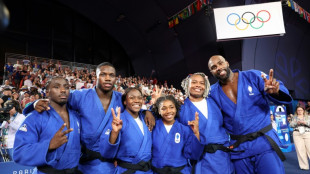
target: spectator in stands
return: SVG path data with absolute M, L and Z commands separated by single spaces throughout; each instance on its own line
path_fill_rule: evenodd
M 292 117 L 292 121 L 290 123 L 290 127 L 294 128 L 293 137 L 296 150 L 300 169 L 305 170 L 309 170 L 310 147 L 310 119 L 309 117 L 302 106 L 297 106 L 295 113 L 296 114 Z
M 14 68 L 9 61 L 6 65 L 5 63 L 4 70 L 6 79 L 10 79 L 13 73 L 14 69 Z
M 5 102 L 11 99 L 12 91 L 11 93 L 11 88 L 7 87 L 5 88 L 4 88 L 1 99 L 0 103 L 3 108 Z
M 3 89 L 8 88 L 12 89 L 13 88 L 10 84 L 10 81 L 9 80 L 5 80 L 4 85 L 1 85 L 0 87 L 0 91 L 3 91 Z
M 19 88 L 20 82 L 22 79 L 21 70 L 20 66 L 17 66 L 16 70 L 13 72 L 12 77 L 14 84 L 15 87 L 18 88 Z
M 308 115 L 310 114 L 310 101 L 307 101 L 306 109 L 305 109 Z
M 13 65 L 14 69 L 18 70 L 16 69 L 18 68 L 22 69 L 22 66 L 24 65 L 20 64 L 20 61 L 18 60 L 15 62 L 17 63 Z
M 3 106 L 7 107 L 11 104 L 12 108 L 9 112 L 10 116 L 10 119 L 6 121 L 4 121 L 2 125 L 2 129 L 6 129 L 5 131 L 1 130 L 3 131 L 5 135 L 3 136 L 7 136 L 7 140 L 6 138 L 4 139 L 8 141 L 4 143 L 7 145 L 7 146 L 10 158 L 12 160 L 15 135 L 18 129 L 23 122 L 25 118 L 26 117 L 22 114 L 22 110 L 18 101 L 14 100 L 9 100 L 3 104 L 5 105 Z
M 32 77 L 28 78 L 30 77 L 27 75 L 25 76 L 24 77 L 23 85 L 29 87 L 27 88 L 32 87 L 32 79 L 31 81 Z

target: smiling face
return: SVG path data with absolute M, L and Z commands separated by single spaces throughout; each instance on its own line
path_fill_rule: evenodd
M 230 70 L 228 62 L 221 56 L 212 56 L 209 61 L 208 64 L 209 69 L 213 76 L 217 78 L 217 79 L 221 81 L 225 81 L 229 78 L 231 70 Z
M 200 75 L 192 75 L 190 79 L 189 92 L 190 97 L 197 98 L 203 98 L 203 96 L 205 89 L 205 79 Z
M 165 100 L 161 103 L 161 107 L 159 109 L 159 113 L 161 116 L 164 124 L 167 125 L 171 125 L 175 122 L 175 118 L 177 110 L 175 104 L 170 100 Z
M 132 115 L 137 116 L 142 106 L 143 102 L 143 97 L 140 91 L 136 89 L 132 89 L 127 93 L 126 98 L 124 102 L 125 107 L 126 105 L 126 110 Z

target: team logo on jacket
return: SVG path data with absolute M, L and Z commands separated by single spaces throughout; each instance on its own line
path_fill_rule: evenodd
M 105 133 L 105 135 L 109 135 L 111 131 L 110 129 L 107 129 Z
M 253 89 L 251 86 L 248 86 L 249 95 L 252 96 L 250 95 L 254 95 L 253 91 L 252 93 Z
M 27 125 L 25 124 L 18 129 L 21 131 L 27 132 Z
M 180 133 L 176 133 L 175 136 L 175 143 L 180 143 Z

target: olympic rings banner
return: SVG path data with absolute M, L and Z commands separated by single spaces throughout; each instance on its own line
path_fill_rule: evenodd
M 239 6 L 224 8 L 215 8 L 214 13 L 216 28 L 217 40 L 227 40 L 241 38 L 246 38 L 262 36 L 279 35 L 285 35 L 285 29 L 283 19 L 282 9 L 282 5 L 280 1 L 277 2 L 265 3 L 259 4 Z

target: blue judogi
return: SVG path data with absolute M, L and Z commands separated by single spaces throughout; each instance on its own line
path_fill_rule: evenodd
M 100 156 L 99 149 L 99 139 L 101 134 L 111 130 L 111 123 L 113 119 L 111 112 L 111 108 L 121 107 L 121 110 L 123 110 L 123 106 L 121 100 L 122 94 L 118 92 L 114 91 L 113 92 L 109 107 L 106 113 L 96 92 L 96 88 L 91 89 L 87 89 L 71 91 L 68 101 L 68 105 L 73 109 L 79 112 L 81 117 L 81 122 L 82 126 L 81 133 L 81 142 L 83 146 L 92 151 L 96 153 L 97 156 Z M 79 164 L 79 169 L 85 174 L 89 173 L 91 174 L 95 173 L 97 174 L 104 173 L 102 174 L 114 173 L 115 169 L 113 163 L 105 161 L 101 161 L 100 159 L 94 159 L 89 161 L 83 162 Z M 33 105 L 29 105 L 31 106 L 25 108 L 23 112 L 26 113 L 33 109 Z M 88 153 L 83 155 L 81 159 L 89 158 L 90 155 Z
M 256 132 L 271 124 L 270 115 L 270 108 L 268 103 L 268 99 L 276 104 L 289 104 L 291 101 L 279 101 L 264 91 L 264 79 L 260 76 L 264 73 L 256 70 L 242 71 L 235 70 L 232 72 L 238 72 L 239 74 L 238 79 L 237 104 L 233 103 L 226 95 L 218 82 L 211 86 L 211 96 L 217 103 L 222 110 L 224 118 L 224 125 L 228 132 L 234 135 L 244 135 L 250 133 Z M 245 142 L 233 150 L 239 151 L 243 150 L 245 152 L 235 152 L 231 153 L 231 157 L 233 160 L 237 173 L 248 173 L 243 171 L 251 170 L 254 172 L 265 173 L 271 172 L 274 173 L 284 173 L 283 167 L 282 163 L 266 138 L 265 136 L 260 136 L 254 140 Z M 281 81 L 280 84 L 280 94 L 282 98 L 291 99 L 288 91 Z M 275 131 L 272 129 L 265 134 L 269 136 L 278 144 L 281 144 Z M 266 167 L 265 163 L 274 164 L 272 168 L 270 169 Z M 230 144 L 234 144 L 237 140 L 231 140 Z M 241 163 L 239 159 L 244 159 Z
M 31 112 L 26 118 L 19 129 L 16 134 L 14 145 L 14 151 L 13 155 L 14 161 L 20 164 L 30 166 L 49 166 L 58 170 L 67 169 L 73 168 L 78 166 L 79 159 L 81 154 L 80 137 L 80 122 L 78 114 L 74 110 L 68 109 L 69 114 L 70 128 L 73 128 L 73 131 L 67 134 L 68 142 L 64 144 L 58 148 L 54 150 L 48 151 L 49 145 L 51 140 L 55 134 L 65 122 L 62 119 L 54 109 L 50 106 L 51 110 L 41 113 L 39 113 L 36 111 Z M 34 173 L 44 173 L 39 171 L 38 171 L 34 169 Z M 67 130 L 66 126 L 63 131 Z
M 208 114 L 208 118 L 206 118 L 200 110 L 187 98 L 184 102 L 184 105 L 181 106 L 180 117 L 180 122 L 184 124 L 195 119 L 195 112 L 199 112 L 199 127 L 200 137 L 201 143 L 205 145 L 210 144 L 221 144 L 228 147 L 228 139 L 229 141 L 228 135 L 223 127 L 223 120 L 221 112 L 219 108 L 212 98 L 206 98 L 207 102 Z M 215 174 L 229 174 L 233 172 L 233 167 L 231 162 L 229 153 L 219 150 L 214 153 L 205 153 L 197 163 L 195 169 L 195 173 L 198 174 L 210 173 Z
M 189 174 L 191 172 L 191 168 L 188 164 L 188 159 L 198 160 L 203 152 L 203 146 L 194 134 L 190 127 L 182 124 L 176 120 L 175 121 L 169 133 L 167 131 L 163 123 L 162 119 L 156 121 L 156 126 L 152 133 L 153 140 L 152 155 L 152 165 L 157 168 L 162 168 L 166 166 L 172 167 L 176 168 L 177 167 L 185 166 L 180 172 Z
M 116 158 L 119 162 L 120 160 L 126 162 L 133 164 L 136 164 L 142 161 L 147 162 L 151 160 L 152 137 L 150 132 L 144 121 L 143 115 L 139 113 L 139 117 L 143 124 L 144 136 L 142 133 L 137 123 L 131 115 L 125 110 L 121 115 L 121 120 L 123 120 L 123 126 L 118 136 L 116 144 L 110 144 L 109 142 L 110 132 L 104 132 L 100 138 L 100 152 L 103 157 L 111 159 Z M 115 173 L 122 173 L 128 170 L 119 166 L 118 164 Z M 150 170 L 146 172 L 138 171 L 134 172 L 137 174 L 144 173 L 152 173 L 152 171 Z

